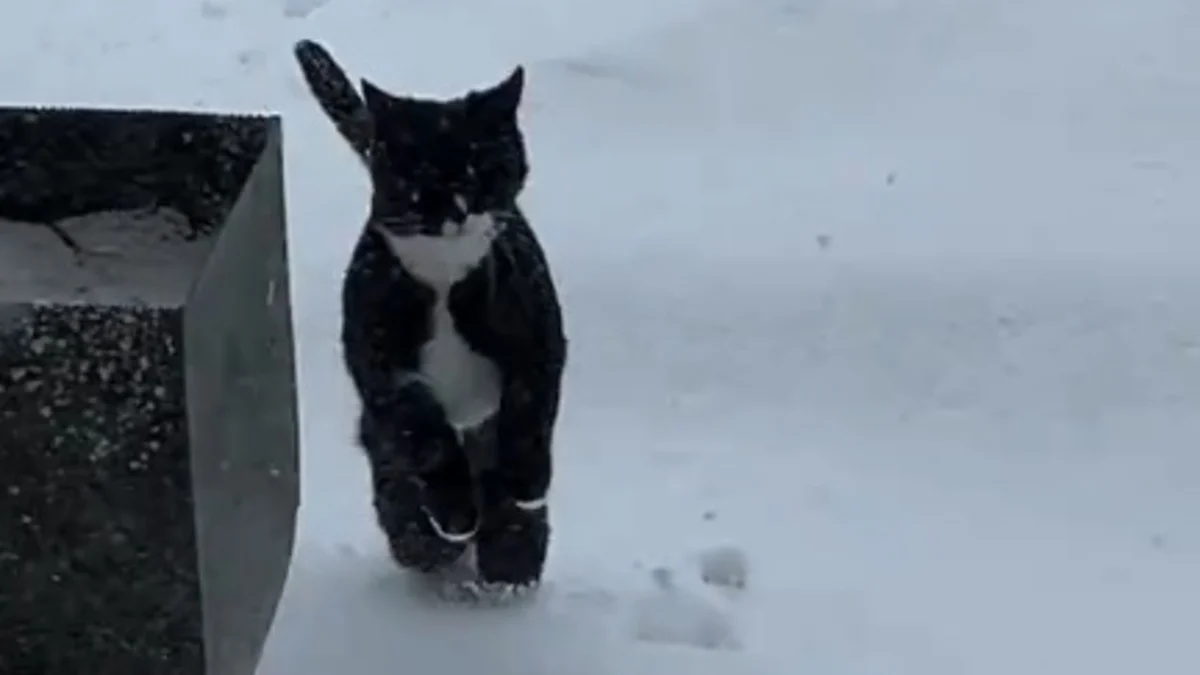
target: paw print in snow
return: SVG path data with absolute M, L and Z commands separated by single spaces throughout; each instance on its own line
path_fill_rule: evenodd
M 701 580 L 706 584 L 710 586 L 737 589 L 744 589 L 748 583 L 749 567 L 748 557 L 744 551 L 736 546 L 727 545 L 708 548 L 699 553 L 699 564 Z
M 223 19 L 228 15 L 229 11 L 228 5 L 223 2 L 219 2 L 215 0 L 203 0 L 200 4 L 200 11 L 202 18 L 210 20 L 219 20 Z
M 329 0 L 284 0 L 283 7 L 283 15 L 289 19 L 303 19 L 327 4 Z
M 642 642 L 677 645 L 712 650 L 734 650 L 742 648 L 733 619 L 724 611 L 713 603 L 698 595 L 676 586 L 671 571 L 664 568 L 657 568 L 651 574 L 657 588 L 637 600 L 634 610 L 634 638 Z

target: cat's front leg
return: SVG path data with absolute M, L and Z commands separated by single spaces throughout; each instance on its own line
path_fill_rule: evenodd
M 503 475 L 495 469 L 482 473 L 480 479 L 484 516 L 480 530 L 476 537 L 476 564 L 481 582 L 486 586 L 508 589 L 531 588 L 540 583 L 548 553 L 550 535 L 549 512 L 547 505 L 534 509 L 520 507 L 511 497 Z
M 432 390 L 419 374 L 408 374 L 401 377 L 401 411 L 395 431 L 398 435 L 396 442 L 414 462 L 409 479 L 419 488 L 422 509 L 436 533 L 447 542 L 464 543 L 472 539 L 478 530 L 480 518 L 474 479 L 469 460 L 458 434 L 451 425 L 441 404 Z
M 402 373 L 394 376 L 373 377 L 363 416 L 360 421 L 359 434 L 360 444 L 376 453 L 385 453 L 389 458 L 389 463 L 408 474 L 419 473 L 432 467 L 439 462 L 442 455 L 453 451 L 455 438 L 443 410 L 434 393 L 418 374 Z
M 484 522 L 476 540 L 478 566 L 481 578 L 485 583 L 518 586 L 531 586 L 540 582 L 547 554 L 550 532 L 547 497 L 552 478 L 552 434 L 558 406 L 560 371 L 554 370 L 537 379 L 509 378 L 504 389 L 497 427 L 497 462 L 495 467 L 481 476 L 483 498 Z
M 459 446 L 454 451 L 443 454 L 437 463 L 423 471 L 412 475 L 411 479 L 419 490 L 421 508 L 434 532 L 442 539 L 450 543 L 465 544 L 475 537 L 480 528 L 480 515 L 475 480 L 466 454 Z
M 561 372 L 549 371 L 506 377 L 497 423 L 497 446 L 500 486 L 518 509 L 529 511 L 537 511 L 545 506 L 553 472 L 552 449 L 553 434 L 559 405 Z
M 385 447 L 394 469 L 416 492 L 421 510 L 435 533 L 447 542 L 462 543 L 471 539 L 479 527 L 479 512 L 474 481 L 468 459 L 456 432 L 447 420 L 444 410 L 431 390 L 418 375 L 400 377 L 401 385 L 393 398 L 394 408 L 390 414 L 380 412 L 373 416 L 379 429 L 373 430 L 376 439 L 372 445 Z
M 373 456 L 371 461 L 373 490 L 373 501 L 378 523 L 385 535 L 393 559 L 403 568 L 432 573 L 447 568 L 459 560 L 467 549 L 467 543 L 447 541 L 433 525 L 425 509 L 426 497 L 407 470 L 387 463 L 386 458 Z

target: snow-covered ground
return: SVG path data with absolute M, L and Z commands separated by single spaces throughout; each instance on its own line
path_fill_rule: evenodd
M 6 101 L 276 111 L 284 113 L 304 429 L 304 498 L 294 570 L 261 669 L 262 675 L 477 673 L 500 675 L 792 675 L 1195 675 L 1200 659 L 1200 285 L 1200 4 L 1187 0 L 619 0 L 126 0 L 122 3 L 46 0 L 3 10 L 0 87 Z M 544 238 L 563 290 L 573 352 L 559 442 L 552 558 L 544 590 L 531 606 L 472 609 L 440 605 L 414 591 L 389 564 L 369 511 L 364 462 L 351 443 L 352 395 L 338 358 L 337 282 L 366 205 L 364 175 L 303 88 L 289 50 L 299 36 L 324 41 L 351 71 L 401 91 L 447 95 L 500 78 L 518 60 L 530 67 L 526 117 L 535 174 L 525 205 Z M 744 589 L 707 585 L 731 572 L 745 572 Z

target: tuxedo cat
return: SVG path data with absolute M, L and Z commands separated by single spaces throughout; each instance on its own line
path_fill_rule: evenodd
M 300 41 L 294 50 L 312 94 L 369 172 L 372 189 L 370 212 L 344 276 L 342 341 L 345 363 L 362 403 L 358 438 L 370 462 L 376 514 L 395 560 L 403 567 L 429 572 L 449 567 L 473 544 L 480 583 L 530 587 L 540 581 L 549 542 L 547 497 L 552 477 L 551 448 L 567 356 L 560 304 L 544 253 L 517 203 L 529 169 L 517 113 L 524 87 L 524 71 L 519 67 L 497 85 L 445 101 L 394 95 L 364 79 L 359 94 L 329 53 L 313 41 Z

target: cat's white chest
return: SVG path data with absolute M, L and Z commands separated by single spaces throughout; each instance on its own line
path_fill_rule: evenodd
M 449 224 L 456 232 L 443 237 L 384 235 L 391 251 L 412 275 L 433 289 L 436 294 L 430 317 L 430 338 L 421 349 L 420 372 L 442 404 L 450 423 L 461 430 L 478 426 L 498 410 L 501 395 L 500 373 L 493 362 L 471 349 L 458 331 L 448 307 L 449 289 L 484 260 L 496 234 L 495 223 L 487 215 L 472 215 L 460 226 Z
M 447 289 L 480 264 L 488 253 L 498 231 L 495 221 L 487 214 L 472 214 L 460 225 L 449 222 L 443 226 L 444 236 L 415 235 L 411 236 L 398 236 L 383 232 L 390 249 L 412 275 L 436 290 Z
M 435 305 L 431 318 L 432 337 L 422 348 L 420 370 L 442 403 L 451 424 L 460 430 L 474 428 L 492 416 L 498 410 L 501 390 L 499 372 L 494 363 L 471 349 L 454 327 L 452 318 L 443 299 Z

